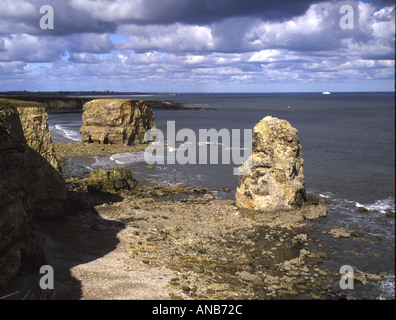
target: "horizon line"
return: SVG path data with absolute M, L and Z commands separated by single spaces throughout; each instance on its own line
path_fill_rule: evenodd
M 275 93 L 284 94 L 307 93 L 321 93 L 325 92 L 336 93 L 395 93 L 395 90 L 391 91 L 387 90 L 375 90 L 353 91 L 260 91 L 240 91 L 228 92 L 218 91 L 210 92 L 190 91 L 176 92 L 172 91 L 156 92 L 150 92 L 118 91 L 102 90 L 104 91 L 92 90 L 69 90 L 64 91 L 62 90 L 44 91 L 12 90 L 8 90 L 6 91 L 0 91 L 0 94 L 8 94 L 21 93 L 25 94 L 32 93 L 38 94 L 39 93 L 63 93 L 61 94 L 70 93 L 91 93 L 114 94 L 144 95 L 170 95 L 193 94 L 271 94 Z

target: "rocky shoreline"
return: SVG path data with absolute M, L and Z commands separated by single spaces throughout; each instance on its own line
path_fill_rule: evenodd
M 329 269 L 324 262 L 330 256 L 339 252 L 325 246 L 321 240 L 312 235 L 320 219 L 326 219 L 326 205 L 333 205 L 313 195 L 305 195 L 304 204 L 275 212 L 255 211 L 238 207 L 236 201 L 216 199 L 208 189 L 182 185 L 170 186 L 155 183 L 145 184 L 135 180 L 132 171 L 121 169 L 92 171 L 89 177 L 70 176 L 63 173 L 67 195 L 63 215 L 44 219 L 33 219 L 32 232 L 36 239 L 40 239 L 46 262 L 56 270 L 55 288 L 42 290 L 38 285 L 39 273 L 21 273 L 0 291 L 0 299 L 119 299 L 176 300 L 183 299 L 212 300 L 236 299 L 240 300 L 321 299 L 354 299 L 348 293 L 335 289 L 341 278 L 339 271 Z M 140 152 L 145 149 L 146 145 L 125 146 L 121 145 L 70 143 L 58 143 L 53 145 L 55 154 L 61 165 L 70 158 L 78 157 Z M 324 236 L 339 239 L 351 238 L 357 242 L 367 240 L 364 232 L 346 230 L 342 225 L 324 233 L 319 230 Z M 357 287 L 360 283 L 384 281 L 388 274 L 357 273 L 355 277 Z

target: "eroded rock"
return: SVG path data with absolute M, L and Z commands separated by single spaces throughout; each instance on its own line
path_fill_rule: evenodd
M 61 216 L 64 212 L 64 208 L 67 197 L 66 185 L 61 173 L 61 169 L 56 156 L 49 129 L 48 116 L 43 106 L 31 107 L 17 106 L 19 117 L 29 154 L 29 163 L 28 161 L 30 180 L 30 194 L 33 200 L 34 215 L 38 217 L 48 217 Z
M 301 150 L 301 146 L 298 139 L 297 130 L 291 126 L 289 122 L 270 116 L 263 118 L 254 128 L 253 137 L 253 151 L 249 161 L 251 161 L 251 168 L 249 174 L 240 176 L 239 186 L 236 193 L 236 202 L 238 207 L 243 208 L 268 212 L 275 212 L 284 210 L 288 210 L 296 206 L 301 206 L 305 199 L 305 186 L 303 170 L 303 160 Z
M 92 192 L 93 191 L 116 192 L 122 190 L 131 190 L 136 187 L 138 183 L 132 176 L 132 171 L 128 170 L 124 168 L 117 168 L 113 170 L 106 170 L 102 169 L 96 170 L 91 171 L 90 177 L 87 179 L 88 190 Z
M 111 99 L 96 99 L 84 104 L 82 117 L 83 123 L 80 129 L 82 142 L 104 144 L 119 144 L 126 145 L 141 144 L 145 142 L 144 137 L 147 130 L 155 128 L 154 115 L 150 107 L 145 101 L 141 100 Z
M 4 286 L 17 275 L 21 271 L 28 271 L 32 268 L 36 268 L 45 260 L 41 245 L 38 240 L 32 234 L 31 223 L 35 210 L 35 199 L 32 191 L 31 170 L 35 170 L 32 166 L 32 154 L 31 150 L 28 146 L 24 134 L 18 112 L 14 106 L 10 104 L 1 102 L 0 107 L 0 220 L 0 287 Z

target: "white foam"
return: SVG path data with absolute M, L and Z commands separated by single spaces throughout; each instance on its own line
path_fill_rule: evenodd
M 114 166 L 114 161 L 111 160 L 107 157 L 94 157 L 95 161 L 96 161 L 95 163 L 91 165 L 91 168 L 95 167 L 99 167 L 105 169 L 110 168 Z
M 355 202 L 355 206 L 358 207 L 364 207 L 368 209 L 370 211 L 378 211 L 382 213 L 386 213 L 384 212 L 389 209 L 393 211 L 395 210 L 395 203 L 393 198 L 392 197 L 388 197 L 390 198 L 375 201 L 373 204 L 362 204 L 358 202 Z
M 333 194 L 329 192 L 324 192 L 326 193 L 320 193 L 319 195 L 320 197 L 329 199 L 333 197 Z
M 71 129 L 62 125 L 58 124 L 57 123 L 54 127 L 60 134 L 69 139 L 75 141 L 81 141 L 81 137 L 80 132 Z
M 112 155 L 109 159 L 113 161 L 118 164 L 124 165 L 139 162 L 144 162 L 144 154 L 143 152 L 140 152 L 136 153 L 124 153 L 116 154 Z
M 228 148 L 224 148 L 224 150 L 235 150 L 239 151 L 246 150 L 250 150 L 250 148 L 233 147 L 226 147 Z
M 393 282 L 394 276 L 395 275 L 389 275 L 385 276 L 385 281 L 381 281 L 379 284 L 380 295 L 379 295 L 378 299 L 381 300 L 385 300 L 394 299 L 395 297 L 395 283 Z
M 218 143 L 214 142 L 205 141 L 201 141 L 197 143 L 198 146 L 209 145 L 223 145 L 222 143 L 216 142 Z

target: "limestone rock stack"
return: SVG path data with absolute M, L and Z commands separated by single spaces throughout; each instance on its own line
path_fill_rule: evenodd
M 147 130 L 155 128 L 154 115 L 151 109 L 145 101 L 141 100 L 111 99 L 96 99 L 84 104 L 82 117 L 83 123 L 80 129 L 82 142 L 105 144 L 120 144 L 127 145 L 140 144 L 144 143 L 144 136 Z
M 301 147 L 298 138 L 298 132 L 288 121 L 279 119 L 271 116 L 267 116 L 256 125 L 253 132 L 252 155 L 243 166 L 247 166 L 248 161 L 251 165 L 246 175 L 240 175 L 239 186 L 236 193 L 236 205 L 241 208 L 266 212 L 273 212 L 289 210 L 290 208 L 301 206 L 305 200 L 305 186 L 303 170 L 303 161 Z

